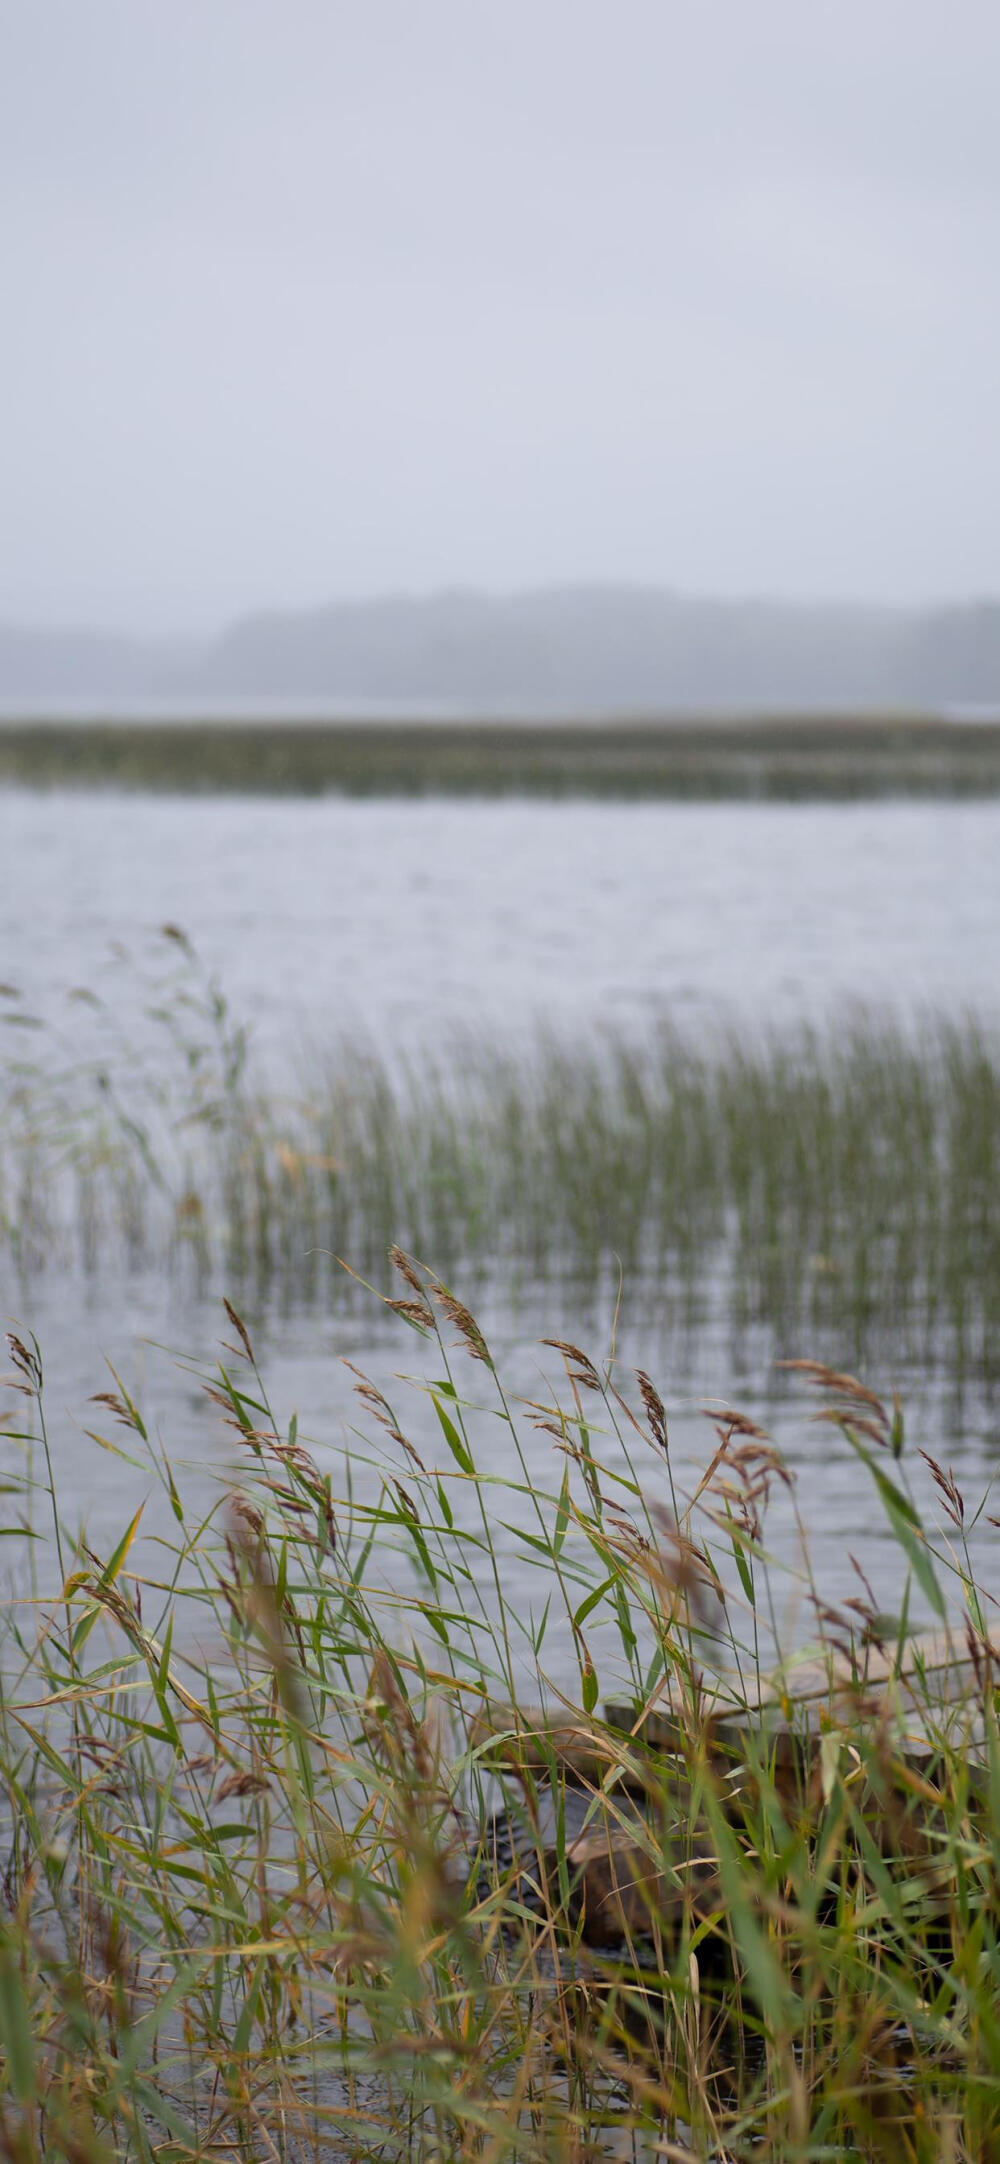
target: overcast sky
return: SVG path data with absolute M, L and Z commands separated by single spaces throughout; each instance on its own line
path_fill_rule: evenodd
M 695 591 L 905 599 L 1000 591 L 1000 6 L 988 0 L 504 0 L 0 0 L 0 618 L 200 630 L 246 608 L 458 583 L 505 587 L 590 578 L 667 582 Z

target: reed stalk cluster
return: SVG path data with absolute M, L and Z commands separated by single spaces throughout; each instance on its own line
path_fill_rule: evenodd
M 668 1339 L 720 1313 L 735 1332 L 762 1329 L 778 1354 L 808 1343 L 835 1360 L 946 1361 L 957 1378 L 1000 1373 L 1000 1238 L 994 1206 L 1000 1160 L 1000 1046 L 973 1021 L 904 1027 L 864 1013 L 838 1026 L 784 1036 L 727 1033 L 706 1049 L 663 1027 L 638 1045 L 599 1024 L 584 1044 L 541 1037 L 514 1053 L 476 1039 L 446 1041 L 415 1063 L 349 1047 L 306 1068 L 294 1086 L 267 1087 L 222 993 L 175 931 L 168 943 L 180 966 L 146 1003 L 141 1027 L 86 1064 L 64 1047 L 62 1064 L 40 1032 L 11 1028 L 0 1078 L 0 1263 L 11 1281 L 60 1264 L 85 1272 L 172 1266 L 204 1288 L 223 1281 L 246 1297 L 323 1303 L 352 1297 L 336 1257 L 385 1286 L 385 1254 L 394 1239 L 480 1290 L 499 1283 L 508 1302 L 559 1283 L 582 1318 L 621 1280 L 630 1314 Z M 6 1001 L 9 1022 L 31 1022 L 22 1002 Z

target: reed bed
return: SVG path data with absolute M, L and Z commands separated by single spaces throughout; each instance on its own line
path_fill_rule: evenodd
M 631 717 L 588 720 L 440 720 L 293 721 L 278 715 L 265 719 L 0 721 L 0 782 L 8 785 L 282 795 L 519 795 L 616 800 L 745 801 L 848 801 L 897 797 L 968 798 L 994 796 L 1000 788 L 1000 725 L 994 719 L 956 720 L 906 713 Z
M 358 1376 L 358 1436 L 346 1463 L 271 1402 L 244 1322 L 229 1305 L 220 1367 L 204 1379 L 232 1441 L 232 1470 L 210 1511 L 191 1512 L 182 1476 L 119 1376 L 87 1409 L 94 1442 L 144 1467 L 161 1533 L 145 1544 L 141 1511 L 102 1557 L 64 1519 L 52 1484 L 41 1351 L 25 1335 L 10 1340 L 12 1407 L 3 1442 L 9 1587 L 0 1664 L 0 2151 L 18 2164 L 206 2164 L 211 2160 L 574 2160 L 983 2160 L 1000 2156 L 999 1751 L 987 1588 L 975 1586 L 966 1536 L 978 1511 L 939 1464 L 940 1529 L 921 1522 L 909 1486 L 903 1414 L 849 1378 L 814 1367 L 801 1380 L 848 1442 L 900 1548 L 904 1593 L 897 1617 L 879 1615 L 871 1588 L 832 1610 L 803 1552 L 784 1580 L 767 1556 L 767 1502 L 792 1476 L 766 1436 L 731 1409 L 713 1416 L 694 1494 L 680 1493 L 663 1400 L 649 1374 L 626 1380 L 567 1342 L 548 1351 L 563 1379 L 530 1403 L 510 1397 L 477 1321 L 440 1279 L 395 1251 L 393 1316 L 434 1350 L 437 1450 L 415 1451 L 406 1411 Z M 814 1654 L 852 1669 L 848 1697 L 831 1700 L 791 1782 L 753 1705 L 779 1656 L 789 1597 L 807 1613 Z M 873 1702 L 868 1664 L 901 1665 L 911 1590 L 951 1623 L 968 1660 L 964 1696 L 943 1707 L 924 1672 Z M 581 1857 L 628 1832 L 629 1898 L 596 1896 Z M 569 1723 L 589 1771 L 573 1775 L 529 1704 Z M 670 1750 L 644 1749 L 639 1717 L 670 1699 L 677 1713 Z M 704 1714 L 706 1678 L 721 1676 L 733 1744 L 721 1751 Z M 511 1556 L 533 1569 L 535 1599 L 509 1596 Z M 494 1474 L 498 1420 L 518 1469 L 508 1482 Z
M 221 1277 L 245 1298 L 324 1302 L 352 1297 L 337 1257 L 385 1288 L 385 1252 L 395 1238 L 480 1292 L 492 1282 L 529 1303 L 541 1285 L 561 1285 L 584 1316 L 621 1283 L 631 1313 L 668 1337 L 721 1313 L 735 1331 L 764 1331 L 771 1353 L 810 1343 L 834 1357 L 945 1360 L 957 1378 L 1000 1374 L 1000 1229 L 995 1208 L 1000 1164 L 1000 1047 L 975 1021 L 907 1028 L 863 1014 L 826 1029 L 784 1037 L 725 1034 L 705 1049 L 664 1028 L 637 1045 L 601 1026 L 582 1044 L 541 1037 L 519 1053 L 454 1038 L 409 1064 L 357 1048 L 313 1065 L 293 1091 L 263 1088 L 249 1059 L 246 1032 L 177 932 L 171 933 L 178 968 L 147 1003 L 141 1051 L 117 1043 L 88 1067 L 64 1047 L 62 1066 L 35 1032 L 22 1030 L 0 1074 L 0 1254 L 24 1282 L 42 1268 L 173 1267 L 203 1288 Z

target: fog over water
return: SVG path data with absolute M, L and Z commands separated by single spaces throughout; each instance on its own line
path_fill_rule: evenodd
M 203 641 L 156 641 L 0 627 L 0 716 L 54 715 L 229 717 L 263 712 L 278 730 L 296 713 L 466 717 L 680 715 L 922 710 L 926 713 L 1000 709 L 1000 603 L 985 602 L 917 610 L 730 601 L 686 596 L 657 586 L 561 586 L 508 594 L 454 591 L 419 599 L 385 599 L 249 616 Z

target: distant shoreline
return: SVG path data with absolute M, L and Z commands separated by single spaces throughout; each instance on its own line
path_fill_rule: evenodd
M 316 795 L 534 795 L 546 797 L 787 800 L 1000 795 L 1000 718 L 995 714 L 782 714 L 609 719 L 315 718 L 272 717 L 0 720 L 0 785 L 190 793 Z

